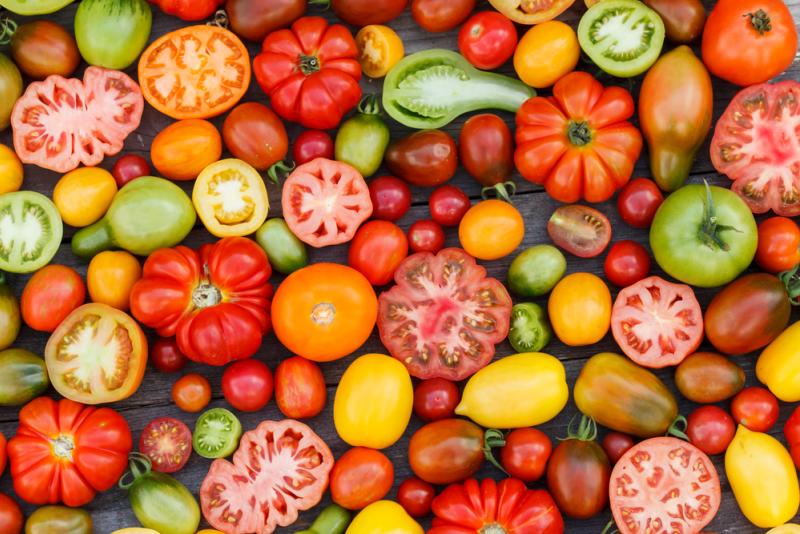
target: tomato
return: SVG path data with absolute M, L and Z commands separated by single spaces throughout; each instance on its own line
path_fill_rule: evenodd
M 210 401 L 211 397 L 211 388 L 207 378 L 195 373 L 191 373 L 183 376 L 174 383 L 171 392 L 171 396 L 174 403 L 182 410 L 191 413 L 195 413 L 204 409 Z
M 508 340 L 514 350 L 518 352 L 524 352 L 539 351 L 549 344 L 552 338 L 552 329 L 543 308 L 539 304 L 526 302 L 513 305 L 512 310 L 512 317 Z
M 472 15 L 461 27 L 458 34 L 458 48 L 462 55 L 475 67 L 486 70 L 493 70 L 501 66 L 513 55 L 517 45 L 517 32 L 513 23 L 505 16 L 495 11 L 482 11 Z
M 644 178 L 634 178 L 620 190 L 617 200 L 617 209 L 623 221 L 634 228 L 649 228 L 658 209 L 664 199 L 663 195 L 657 185 L 651 180 Z
M 432 501 L 436 495 L 436 490 L 432 485 L 416 477 L 410 477 L 402 482 L 398 489 L 397 500 L 399 503 L 411 517 L 417 518 L 426 516 L 430 514 Z
M 255 239 L 267 254 L 269 262 L 274 270 L 283 274 L 289 274 L 308 265 L 308 256 L 305 245 L 292 233 L 284 219 L 278 218 L 273 218 L 266 221 L 256 232 Z
M 75 37 L 80 54 L 89 64 L 110 69 L 125 69 L 135 62 L 149 40 L 152 24 L 152 11 L 146 0 L 90 0 L 80 3 L 75 14 L 74 23 Z
M 198 25 L 183 27 L 163 35 L 151 43 L 140 56 L 138 67 L 138 77 L 145 99 L 157 110 L 175 119 L 203 119 L 220 115 L 237 104 L 249 87 L 251 72 L 249 55 L 245 46 L 235 34 L 219 26 Z M 196 68 L 201 64 L 206 68 Z
M 411 204 L 411 192 L 405 182 L 392 176 L 381 176 L 371 180 L 369 184 L 370 197 L 373 207 L 372 217 L 376 219 L 390 221 L 396 221 L 401 218 L 409 209 Z
M 459 26 L 472 12 L 476 4 L 476 0 L 411 0 L 411 13 L 414 20 L 425 30 L 429 32 L 444 32 L 452 30 Z
M 500 452 L 500 461 L 507 474 L 526 483 L 536 482 L 544 475 L 547 462 L 552 452 L 552 443 L 546 434 L 535 428 L 519 428 L 511 431 L 504 438 L 505 442 Z
M 26 534 L 90 534 L 94 533 L 92 518 L 88 511 L 81 509 L 71 508 L 63 506 L 43 506 L 35 510 L 27 519 L 25 524 Z
M 182 421 L 169 417 L 160 417 L 149 422 L 142 431 L 139 443 L 139 451 L 151 459 L 154 472 L 173 473 L 182 469 L 189 460 L 192 450 L 192 435 L 190 430 Z
M 148 0 L 155 4 L 166 14 L 176 16 L 181 19 L 187 21 L 197 21 L 205 19 L 213 15 L 217 8 L 225 2 L 223 0 Z
M 0 131 L 5 129 L 9 126 L 13 109 L 23 90 L 23 81 L 19 70 L 13 62 L 4 54 L 0 53 L 0 94 L 2 97 L 2 105 L 0 105 Z
M 607 278 L 611 283 L 620 287 L 627 287 L 647 277 L 650 271 L 650 259 L 647 250 L 641 245 L 631 240 L 623 240 L 613 244 L 604 262 L 604 272 Z
M 220 459 L 213 462 L 200 488 L 200 497 L 203 515 L 212 526 L 231 534 L 274 531 L 277 525 L 288 526 L 297 520 L 298 512 L 312 508 L 319 503 L 328 484 L 328 477 L 334 462 L 330 449 L 312 429 L 296 420 L 265 421 L 242 436 L 237 453 L 233 457 L 233 463 Z M 249 473 L 262 473 L 258 478 L 250 478 Z M 272 499 L 273 495 L 283 495 L 279 502 Z M 255 453 L 271 450 L 269 455 Z M 288 491 L 287 484 L 293 488 Z
M 368 506 L 356 515 L 353 521 L 347 529 L 346 534 L 422 534 L 425 532 L 420 525 L 410 517 L 400 505 L 392 501 L 382 500 Z
M 330 475 L 330 485 L 331 497 L 334 502 L 345 508 L 352 510 L 359 510 L 385 497 L 392 488 L 394 476 L 394 468 L 388 457 L 379 451 L 362 447 L 354 447 L 345 452 L 335 463 Z
M 297 165 L 302 165 L 317 158 L 333 159 L 334 155 L 334 144 L 332 139 L 328 133 L 320 130 L 305 130 L 296 137 L 293 146 L 293 159 Z
M 45 361 L 39 356 L 22 348 L 12 348 L 0 351 L 0 406 L 19 406 L 42 394 L 50 386 Z M 1 459 L 5 450 L 4 445 L 0 443 L 0 457 Z M 4 460 L 0 459 L 0 464 L 4 464 Z
M 526 32 L 520 40 L 514 53 L 514 69 L 521 80 L 532 87 L 539 88 L 550 87 L 567 74 L 574 70 L 580 56 L 580 47 L 574 30 L 568 25 L 560 21 L 549 21 L 534 26 Z
M 444 247 L 445 241 L 445 235 L 441 225 L 431 220 L 420 220 L 415 222 L 409 227 L 408 236 L 409 247 L 414 253 L 427 252 L 434 254 L 438 253 Z
M 628 450 L 634 446 L 634 441 L 629 435 L 619 432 L 609 432 L 604 437 L 601 444 L 612 466 L 616 464 L 619 460 Z
M 92 66 L 85 69 L 83 80 L 52 76 L 40 82 L 31 82 L 15 106 L 11 118 L 15 151 L 23 163 L 33 164 L 62 174 L 74 169 L 81 163 L 87 167 L 98 165 L 106 155 L 113 155 L 120 151 L 127 136 L 139 126 L 144 105 L 141 91 L 137 83 L 124 73 Z M 81 143 L 62 143 L 59 139 L 80 138 Z
M 151 172 L 150 166 L 146 159 L 138 155 L 130 154 L 120 157 L 115 163 L 111 172 L 117 184 L 120 188 L 134 179 L 143 176 L 149 176 Z
M 734 421 L 726 411 L 716 406 L 710 405 L 695 409 L 688 417 L 686 433 L 690 441 L 703 452 L 710 455 L 721 454 L 727 449 L 735 434 L 735 426 Z
M 23 407 L 19 414 L 19 427 L 16 434 L 8 443 L 8 454 L 15 493 L 30 504 L 53 504 L 62 502 L 68 506 L 81 506 L 90 502 L 98 491 L 105 491 L 116 485 L 127 466 L 127 457 L 132 448 L 132 437 L 127 422 L 119 413 L 109 408 L 88 407 L 67 399 L 56 401 L 47 397 L 38 397 Z
M 87 281 L 90 298 L 94 302 L 105 304 L 124 311 L 129 309 L 130 294 L 133 286 L 141 277 L 142 270 L 137 258 L 126 251 L 103 251 L 91 259 L 87 272 Z
M 0 271 L 0 350 L 6 349 L 14 343 L 18 336 L 21 326 L 21 318 L 19 306 L 19 302 L 7 282 L 6 275 Z
M 58 181 L 53 192 L 53 200 L 64 222 L 75 227 L 85 227 L 99 220 L 107 211 L 117 191 L 117 185 L 112 175 L 106 170 L 96 167 L 81 167 L 66 174 Z
M 273 376 L 268 366 L 259 360 L 251 358 L 232 363 L 225 370 L 222 377 L 222 392 L 227 402 L 239 411 L 249 412 L 261 410 L 271 399 L 273 391 Z
M 21 534 L 24 521 L 24 516 L 18 504 L 10 497 L 4 493 L 0 493 L 0 530 L 5 533 L 10 534 Z
M 365 177 L 372 176 L 379 168 L 390 140 L 390 133 L 388 125 L 381 115 L 379 96 L 374 94 L 365 95 L 358 105 L 356 113 L 340 124 L 335 140 L 335 159 L 353 166 L 360 173 Z
M 608 331 L 611 319 L 611 297 L 607 286 L 599 277 L 590 273 L 573 273 L 560 280 L 553 289 L 548 300 L 548 315 L 557 338 L 569 346 L 581 346 L 594 344 L 603 338 Z M 580 322 L 575 322 L 574 317 L 582 317 Z
M 186 119 L 171 124 L 159 132 L 153 140 L 150 149 L 150 156 L 154 166 L 159 173 L 167 178 L 175 180 L 194 180 L 203 169 L 210 164 L 220 159 L 222 152 L 222 139 L 216 127 L 208 121 L 197 119 Z
M 518 209 L 509 202 L 497 199 L 488 199 L 473 205 L 464 215 L 459 224 L 458 233 L 460 243 L 467 253 L 479 259 L 486 260 L 495 260 L 511 254 L 520 244 L 524 238 L 525 226 L 523 218 Z
M 160 371 L 166 373 L 173 373 L 181 371 L 189 360 L 180 350 L 175 339 L 159 337 L 156 340 L 150 352 L 150 357 L 154 366 Z
M 414 400 L 413 405 L 414 413 L 422 420 L 428 422 L 454 417 L 456 407 L 461 399 L 457 384 L 439 377 L 420 381 L 414 389 Z
M 373 24 L 382 24 L 390 21 L 396 18 L 405 10 L 408 0 L 331 0 L 331 7 L 338 18 L 352 25 L 361 27 Z
M 4 435 L 0 431 L 0 477 L 5 470 L 7 462 L 7 441 Z
M 485 186 L 493 186 L 508 180 L 514 168 L 513 159 L 513 144 L 511 132 L 505 122 L 499 116 L 489 113 L 472 116 L 464 124 L 459 135 L 459 157 L 466 171 L 481 184 Z
M 779 407 L 777 398 L 767 389 L 760 387 L 748 387 L 739 392 L 733 399 L 731 406 L 731 411 L 737 424 L 742 425 L 755 432 L 767 432 L 776 424 L 779 414 Z
M 756 261 L 763 270 L 773 273 L 789 270 L 800 264 L 800 229 L 794 221 L 785 217 L 772 217 L 762 221 L 758 226 L 758 245 L 756 253 Z
M 86 287 L 80 275 L 72 268 L 64 265 L 50 264 L 35 273 L 26 284 L 20 300 L 20 305 L 23 322 L 35 330 L 52 333 L 69 314 L 85 301 Z
M 423 425 L 410 438 L 408 452 L 409 465 L 414 474 L 421 479 L 432 484 L 448 484 L 466 479 L 476 473 L 484 462 L 483 441 L 483 430 L 473 423 L 462 419 L 443 419 Z
M 800 385 L 798 381 L 799 376 L 796 371 L 800 365 L 800 353 L 797 349 L 800 342 L 800 323 L 796 322 L 792 324 L 771 343 L 764 350 L 759 357 L 756 366 L 756 375 L 759 381 L 764 384 L 781 400 L 785 402 L 797 402 L 800 398 Z
M 664 23 L 667 39 L 678 44 L 688 44 L 698 38 L 702 33 L 706 19 L 705 8 L 700 0 L 644 0 L 645 4 L 658 13 Z
M 275 164 L 283 160 L 288 151 L 288 137 L 284 126 L 279 117 L 269 108 L 260 103 L 248 102 L 235 106 L 224 121 L 222 134 L 226 146 L 235 157 L 244 161 L 258 170 L 265 171 Z
M 281 412 L 286 416 L 293 419 L 299 419 L 315 417 L 323 410 L 326 404 L 327 394 L 325 379 L 318 365 L 313 362 L 299 356 L 295 356 L 284 360 L 276 368 L 274 378 L 276 404 Z
M 783 428 L 783 432 L 790 451 L 795 466 L 800 465 L 800 409 L 795 408 L 791 415 L 787 420 Z M 2 469 L 0 469 L 0 474 L 2 474 Z
M 387 26 L 373 24 L 365 26 L 358 31 L 355 38 L 358 50 L 358 57 L 363 73 L 372 78 L 379 78 L 385 76 L 391 69 L 404 55 L 404 48 L 402 40 L 396 32 Z
M 17 191 L 0 195 L 0 224 L 3 228 L 3 232 L 0 236 L 0 270 L 16 273 L 26 273 L 36 271 L 49 263 L 60 247 L 63 233 L 63 223 L 56 207 L 45 195 L 31 191 Z
M 393 142 L 388 147 L 385 156 L 385 163 L 392 173 L 412 184 L 423 187 L 437 186 L 451 179 L 455 173 L 457 166 L 457 149 L 454 139 L 448 134 L 440 130 L 421 130 Z
M 71 2 L 68 0 L 37 0 L 30 2 L 27 0 L 1 0 L 0 5 L 8 10 L 21 15 L 35 15 L 52 13 L 58 11 Z
M 566 271 L 566 260 L 561 252 L 551 245 L 544 244 L 527 248 L 522 252 L 511 262 L 508 272 L 508 285 L 512 292 L 522 297 L 537 297 L 545 295 L 551 290 L 564 275 Z
M 716 353 L 704 352 L 698 352 L 686 358 L 675 370 L 675 384 L 682 395 L 690 401 L 702 404 L 706 404 L 720 402 L 732 397 L 744 388 L 745 380 L 745 373 L 743 369 L 730 360 Z
M 428 205 L 433 221 L 443 226 L 448 227 L 457 226 L 460 222 L 470 207 L 470 199 L 460 187 L 453 185 L 447 184 L 438 187 L 429 195 Z
M 382 343 L 392 355 L 407 366 L 412 376 L 423 379 L 439 377 L 454 381 L 462 380 L 487 364 L 495 354 L 495 345 L 507 337 L 512 300 L 499 280 L 485 276 L 487 271 L 461 249 L 447 248 L 435 255 L 431 253 L 416 253 L 404 260 L 395 272 L 396 286 L 382 293 L 379 298 L 378 327 Z
M 792 15 L 784 2 L 780 0 L 721 0 L 715 4 L 709 15 L 703 32 L 702 49 L 703 60 L 713 74 L 727 81 L 742 86 L 749 86 L 765 82 L 781 73 L 791 65 L 797 50 L 797 32 Z
M 287 277 L 279 286 L 272 304 L 275 334 L 280 342 L 293 353 L 314 361 L 332 361 L 350 354 L 358 349 L 369 337 L 374 327 L 377 315 L 377 297 L 368 280 L 356 270 L 343 265 L 328 263 L 317 263 L 298 270 Z
M 34 80 L 41 80 L 51 75 L 70 76 L 79 65 L 81 58 L 76 42 L 71 33 L 58 23 L 45 20 L 39 20 L 20 25 L 12 35 L 10 43 L 12 57 L 21 71 Z
M 542 23 L 554 19 L 571 6 L 575 0 L 546 0 L 534 2 L 526 2 L 523 0 L 491 0 L 490 3 L 496 10 L 515 22 L 528 25 L 533 25 Z
M 24 175 L 24 170 L 22 164 L 14 151 L 6 145 L 0 144 L 0 194 L 18 191 L 22 186 Z
M 548 234 L 555 244 L 569 253 L 582 258 L 589 258 L 597 256 L 604 251 L 611 239 L 612 233 L 611 223 L 604 214 L 591 207 L 577 205 L 559 206 L 553 213 L 547 223 L 547 230 Z
M 192 440 L 193 450 L 202 457 L 211 459 L 228 457 L 237 449 L 242 432 L 242 427 L 240 422 L 234 414 L 225 408 L 211 408 L 200 415 L 195 424 Z
M 306 2 L 301 0 L 226 0 L 225 8 L 231 28 L 235 33 L 249 40 L 261 42 L 266 35 L 276 30 L 287 26 L 306 13 Z

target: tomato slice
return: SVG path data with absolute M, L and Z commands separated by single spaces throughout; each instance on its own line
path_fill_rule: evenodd
M 224 408 L 213 408 L 203 413 L 196 422 L 193 437 L 193 449 L 201 456 L 205 458 L 223 458 L 231 455 L 237 447 L 242 431 L 241 423 L 233 413 Z
M 392 67 L 404 57 L 404 47 L 401 39 L 396 32 L 387 26 L 381 25 L 369 25 L 360 29 L 355 38 L 358 51 L 358 59 L 364 74 L 372 78 L 379 78 L 385 76 Z
M 578 205 L 568 205 L 557 208 L 549 219 L 547 226 L 547 232 L 557 246 L 578 257 L 587 258 L 595 257 L 604 251 L 610 242 L 612 234 L 611 223 L 605 215 L 594 208 Z
M 625 354 L 637 363 L 645 367 L 658 368 L 679 364 L 699 347 L 704 335 L 702 311 L 691 286 L 671 283 L 657 276 L 650 276 L 620 291 L 613 306 L 611 323 L 613 336 Z
M 104 304 L 92 303 L 78 307 L 61 323 L 48 340 L 45 350 L 45 359 L 50 380 L 57 392 L 69 399 L 86 404 L 93 404 L 114 402 L 127 398 L 137 390 L 143 378 L 147 359 L 147 340 L 137 322 L 124 312 Z
M 610 505 L 616 525 L 621 534 L 641 534 L 655 532 L 693 533 L 699 532 L 712 521 L 720 506 L 720 482 L 716 469 L 707 455 L 694 446 L 685 441 L 670 437 L 658 437 L 641 442 L 630 449 L 619 459 L 612 472 L 609 491 Z
M 439 377 L 454 381 L 462 380 L 486 365 L 495 353 L 495 346 L 508 335 L 512 301 L 502 282 L 486 276 L 486 270 L 464 251 L 457 248 L 447 248 L 435 255 L 426 252 L 414 254 L 403 261 L 395 272 L 396 286 L 380 295 L 379 302 L 378 324 L 381 340 L 393 356 L 405 364 L 411 375 L 423 379 Z
M 165 473 L 174 473 L 183 468 L 190 458 L 192 450 L 192 435 L 190 430 L 182 421 L 169 417 L 161 417 L 149 422 L 142 432 L 139 444 L 139 450 L 151 459 L 153 470 Z
M 285 181 L 282 193 L 282 207 L 285 219 L 292 232 L 301 240 L 315 248 L 344 243 L 351 240 L 359 226 L 372 214 L 373 208 L 367 184 L 360 173 L 350 165 L 323 158 L 318 158 L 296 168 Z
M 754 213 L 764 213 L 771 209 L 777 214 L 792 217 L 800 214 L 800 127 L 800 83 L 791 79 L 773 84 L 761 84 L 744 89 L 735 96 L 717 123 L 711 145 L 711 160 L 716 169 L 734 181 L 731 188 L 741 196 Z
M 0 270 L 16 273 L 26 273 L 35 271 L 47 265 L 58 251 L 63 234 L 63 224 L 59 213 L 53 202 L 42 194 L 32 191 L 18 191 L 0 195 Z
M 138 66 L 138 77 L 145 100 L 157 110 L 175 119 L 206 118 L 217 116 L 233 107 L 244 95 L 250 83 L 251 69 L 248 52 L 244 44 L 235 34 L 221 27 L 209 25 L 198 25 L 181 28 L 166 34 L 156 40 L 142 53 Z
M 569 8 L 576 0 L 489 0 L 491 5 L 498 11 L 510 19 L 518 23 L 530 25 L 537 24 L 551 20 L 558 16 Z

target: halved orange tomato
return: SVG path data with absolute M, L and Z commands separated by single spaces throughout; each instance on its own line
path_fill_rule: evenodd
M 566 10 L 573 4 L 575 0 L 489 0 L 491 5 L 498 11 L 510 19 L 518 23 L 529 25 L 537 24 L 551 20 L 558 16 Z
M 392 67 L 404 57 L 404 48 L 402 40 L 394 30 L 385 25 L 367 25 L 359 30 L 356 36 L 356 43 L 358 50 L 358 59 L 364 74 L 372 78 L 379 78 L 385 76 Z

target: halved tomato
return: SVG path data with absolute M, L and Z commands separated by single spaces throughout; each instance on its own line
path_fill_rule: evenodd
M 800 81 L 787 80 L 773 84 L 762 84 L 746 88 L 736 95 L 717 123 L 710 149 L 712 163 L 719 172 L 728 176 L 734 182 L 731 188 L 740 195 L 754 213 L 764 213 L 771 209 L 777 214 L 790 217 L 800 215 L 800 130 L 796 127 L 800 119 Z
M 248 51 L 240 39 L 233 33 L 219 26 L 207 25 L 195 25 L 181 28 L 166 34 L 156 40 L 142 53 L 138 66 L 138 77 L 145 100 L 157 110 L 175 119 L 206 118 L 217 116 L 231 108 L 242 98 L 250 85 L 251 69 Z
M 435 254 L 425 252 L 411 255 L 401 263 L 395 272 L 394 278 L 397 285 L 379 296 L 378 326 L 382 342 L 393 356 L 405 364 L 411 375 L 423 379 L 438 377 L 458 381 L 468 377 L 487 364 L 495 354 L 495 346 L 508 335 L 512 303 L 511 298 L 502 283 L 488 276 L 485 269 L 463 250 L 450 247 Z
M 591 207 L 578 205 L 566 205 L 556 209 L 547 222 L 547 233 L 557 246 L 578 257 L 589 258 L 599 255 L 607 247 L 612 235 L 612 227 L 607 217 L 599 211 Z
M 190 458 L 192 451 L 192 434 L 189 428 L 182 421 L 169 417 L 161 417 L 153 420 L 145 426 L 140 437 L 139 450 L 151 459 L 153 472 L 174 473 L 183 468 Z
M 45 350 L 45 359 L 50 380 L 57 392 L 68 399 L 87 404 L 109 403 L 127 398 L 137 390 L 143 378 L 147 360 L 147 340 L 137 322 L 123 311 L 98 303 L 91 303 L 78 307 L 61 323 L 48 340 Z
M 359 30 L 355 38 L 358 51 L 358 59 L 364 74 L 372 78 L 379 78 L 385 76 L 388 72 L 404 55 L 404 48 L 402 40 L 394 30 L 385 25 L 367 25 Z
M 677 365 L 698 348 L 704 336 L 702 311 L 692 288 L 687 285 L 671 283 L 657 276 L 650 276 L 620 291 L 613 306 L 611 324 L 613 336 L 623 352 L 635 362 L 645 367 L 656 368 Z
M 532 25 L 548 21 L 553 19 L 569 8 L 576 0 L 490 0 L 490 4 L 498 11 L 510 19 L 518 23 Z

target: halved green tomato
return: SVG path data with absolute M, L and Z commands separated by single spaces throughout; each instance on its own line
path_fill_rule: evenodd
M 61 9 L 67 5 L 73 2 L 73 0 L 0 0 L 0 6 L 16 14 L 29 16 L 32 15 L 39 15 L 52 13 Z
M 42 194 L 31 191 L 20 191 L 0 195 L 0 270 L 17 273 L 26 273 L 34 271 L 49 263 L 58 250 L 63 233 L 63 225 L 60 215 L 52 201 Z
M 148 350 L 146 337 L 136 321 L 124 312 L 104 304 L 92 303 L 78 307 L 61 323 L 48 340 L 45 350 L 45 360 L 50 380 L 57 392 L 69 399 L 86 404 L 94 404 L 114 402 L 127 398 L 135 392 L 141 383 L 145 370 Z
M 658 14 L 638 0 L 605 0 L 592 6 L 581 18 L 578 29 L 578 37 L 581 48 L 603 71 L 618 77 L 633 77 L 646 71 L 658 58 L 662 48 L 665 36 L 665 25 Z
M 257 170 L 242 160 L 231 158 L 218 161 L 207 166 L 196 179 L 192 194 L 193 203 L 201 220 L 210 233 L 218 237 L 243 236 L 254 233 L 265 221 L 269 210 L 269 202 L 264 182 Z
M 542 23 L 553 19 L 562 13 L 573 4 L 575 0 L 489 0 L 491 5 L 498 11 L 510 19 L 518 23 L 530 25 Z
M 242 431 L 241 423 L 233 413 L 224 408 L 213 408 L 201 414 L 196 423 L 193 435 L 193 449 L 202 457 L 211 459 L 229 457 L 238 446 Z
M 541 306 L 535 303 L 517 303 L 512 308 L 508 339 L 514 350 L 520 353 L 541 351 L 549 343 L 552 337 L 552 329 L 545 312 Z

